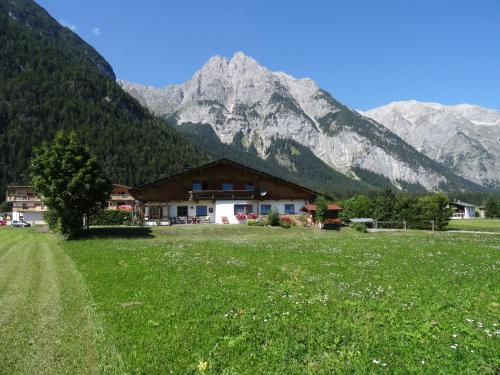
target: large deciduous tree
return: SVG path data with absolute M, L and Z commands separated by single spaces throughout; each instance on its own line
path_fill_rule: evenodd
M 106 203 L 109 198 L 112 186 L 110 182 L 104 175 L 100 166 L 85 146 L 81 145 L 75 133 L 58 132 L 52 144 L 46 144 L 35 150 L 35 154 L 31 161 L 31 179 L 34 190 L 43 197 L 43 202 L 49 210 L 47 220 L 51 229 L 62 234 L 66 238 L 70 238 L 83 228 L 84 222 L 88 223 L 91 216 L 96 214 L 105 207 Z

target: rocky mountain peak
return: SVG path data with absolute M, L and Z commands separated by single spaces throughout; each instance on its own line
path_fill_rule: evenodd
M 264 159 L 277 152 L 274 147 L 275 142 L 291 141 L 309 149 L 317 158 L 317 163 L 325 163 L 335 170 L 352 175 L 366 171 L 387 177 L 396 186 L 406 183 L 422 186 L 430 190 L 436 190 L 450 182 L 440 167 L 385 127 L 340 103 L 309 78 L 298 79 L 284 72 L 273 72 L 242 52 L 237 52 L 231 59 L 215 55 L 187 82 L 162 89 L 152 89 L 122 83 L 124 88 L 158 115 L 167 117 L 178 126 L 193 124 L 209 125 L 220 142 L 229 145 L 239 144 Z M 290 158 L 279 153 L 276 160 L 284 165 L 290 164 Z
M 433 159 L 449 167 L 459 175 L 486 186 L 500 186 L 500 111 L 469 104 L 447 105 L 436 103 L 429 103 L 412 100 L 410 101 L 396 102 L 367 111 L 365 115 L 372 118 L 387 127 L 413 146 Z

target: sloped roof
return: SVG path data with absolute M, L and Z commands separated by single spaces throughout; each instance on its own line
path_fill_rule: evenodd
M 450 203 L 453 205 L 465 207 L 476 207 L 476 205 L 463 202 L 454 201 L 454 202 Z
M 318 195 L 319 193 L 310 189 L 300 185 L 292 182 L 269 174 L 257 169 L 247 166 L 226 158 L 222 158 L 209 163 L 174 174 L 147 184 L 140 185 L 129 190 L 130 193 L 159 184 L 165 182 L 177 179 L 177 178 L 194 173 L 196 173 L 212 166 L 223 163 L 227 164 L 231 164 L 241 168 L 246 169 L 259 174 L 262 176 L 282 182 L 289 184 L 308 192 L 312 194 Z
M 335 204 L 330 204 L 328 205 L 327 206 L 327 210 L 332 211 L 339 211 L 343 209 L 339 206 Z M 308 204 L 304 206 L 302 210 L 305 211 L 316 211 L 316 205 L 314 204 Z

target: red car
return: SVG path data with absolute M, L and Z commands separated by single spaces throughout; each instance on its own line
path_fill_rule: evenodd
M 7 221 L 1 220 L 0 220 L 0 226 L 8 224 L 5 222 Z

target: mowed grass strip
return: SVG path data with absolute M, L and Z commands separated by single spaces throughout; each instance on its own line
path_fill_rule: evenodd
M 120 360 L 113 347 L 106 345 L 102 329 L 93 318 L 92 304 L 81 278 L 70 259 L 59 246 L 59 242 L 53 235 L 37 233 L 36 229 L 14 228 L 0 228 L 0 374 L 57 374 L 61 373 L 86 374 L 120 371 Z
M 127 372 L 151 374 L 178 373 L 298 373 L 469 373 L 496 374 L 500 368 L 499 352 L 500 236 L 450 233 L 406 232 L 364 234 L 345 229 L 337 233 L 296 227 L 291 229 L 208 225 L 155 228 L 150 236 L 142 230 L 134 239 L 132 227 L 128 238 L 106 237 L 106 230 L 100 230 L 98 238 L 65 243 L 64 247 L 82 274 L 96 304 L 95 308 L 106 329 L 106 334 L 120 352 Z
M 482 219 L 476 218 L 478 219 L 461 219 L 451 220 L 449 224 L 449 230 L 460 230 L 477 231 L 496 232 L 500 233 L 500 219 Z

